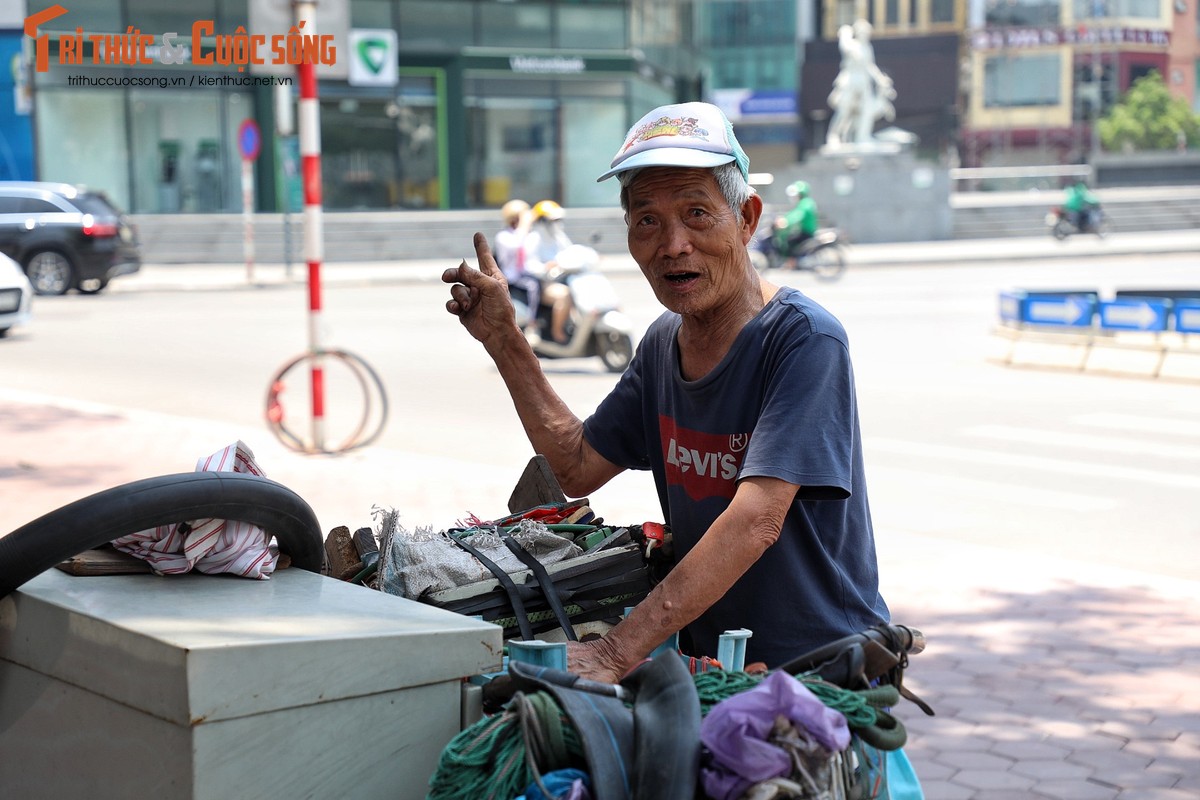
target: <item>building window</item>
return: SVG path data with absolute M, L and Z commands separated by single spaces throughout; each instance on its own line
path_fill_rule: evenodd
M 1138 18 L 1159 20 L 1162 16 L 1159 0 L 1074 0 L 1073 11 L 1076 21 L 1110 18 Z
M 1077 121 L 1086 121 L 1095 119 L 1116 102 L 1116 88 L 1114 71 L 1112 65 L 1107 63 L 1096 65 L 1089 59 L 1080 58 L 1075 62 L 1073 80 L 1073 119 Z
M 834 31 L 842 25 L 851 24 L 857 19 L 856 4 L 853 0 L 838 0 L 836 7 L 836 17 L 834 23 Z
M 954 0 L 931 0 L 930 9 L 930 23 L 953 23 L 955 20 L 955 4 Z
M 986 0 L 985 23 L 989 26 L 1008 26 L 1029 27 L 1059 25 L 1062 5 L 1056 0 Z M 1091 2 L 1095 0 L 1076 0 L 1077 6 L 1084 2 Z M 1080 18 L 1077 9 L 1076 18 Z
M 550 9 L 548 5 L 529 3 L 485 3 L 479 5 L 480 19 L 480 44 L 486 46 L 513 47 L 552 47 Z
M 40 90 L 37 109 L 38 119 L 37 133 L 39 161 L 37 172 L 41 180 L 83 184 L 102 190 L 121 208 L 131 209 L 127 166 L 129 155 L 126 145 L 126 122 L 123 110 L 123 90 Z
M 222 118 L 223 92 L 194 90 L 185 94 L 131 88 L 129 95 L 133 197 L 128 206 L 135 213 L 209 212 L 232 210 L 231 188 L 238 185 L 230 171 L 241 165 L 222 147 L 230 142 L 223 137 Z M 236 122 L 240 124 L 250 105 L 248 97 L 239 96 Z
M 986 59 L 984 70 L 984 107 L 991 108 L 1042 106 L 1055 106 L 1061 102 L 1060 69 L 1060 56 L 1056 54 L 1036 54 L 1017 56 L 993 56 Z
M 566 49 L 579 48 L 625 50 L 628 46 L 628 25 L 625 7 L 598 8 L 594 7 L 583 8 L 565 7 L 558 11 L 558 47 Z
M 397 32 L 401 46 L 441 48 L 455 48 L 474 44 L 473 37 L 474 28 L 471 4 L 447 2 L 443 0 L 407 0 L 398 3 Z

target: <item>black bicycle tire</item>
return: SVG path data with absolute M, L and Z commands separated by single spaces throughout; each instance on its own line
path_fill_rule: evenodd
M 814 261 L 813 270 L 818 279 L 831 282 L 839 279 L 846 270 L 846 259 L 845 254 L 841 246 L 837 244 L 819 246 L 812 256 L 815 259 L 825 258 L 824 253 L 832 254 L 832 262 L 826 262 Z
M 163 525 L 208 518 L 238 520 L 256 525 L 278 540 L 280 551 L 290 556 L 294 567 L 320 573 L 324 549 L 319 523 L 310 505 L 292 490 L 274 481 L 250 474 L 226 472 L 190 472 L 144 479 L 101 491 L 51 511 L 0 538 L 0 599 L 6 596 L 32 578 L 65 559 L 125 535 Z

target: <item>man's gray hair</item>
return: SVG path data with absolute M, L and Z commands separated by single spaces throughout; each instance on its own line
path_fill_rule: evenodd
M 711 169 L 721 193 L 734 213 L 739 225 L 743 222 L 742 207 L 755 191 L 748 183 L 735 162 L 731 162 Z M 628 211 L 628 187 L 643 169 L 634 169 L 617 174 L 621 186 L 620 201 L 623 211 Z

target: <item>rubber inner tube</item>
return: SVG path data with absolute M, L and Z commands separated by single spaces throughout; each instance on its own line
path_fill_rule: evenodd
M 139 480 L 95 493 L 44 515 L 0 538 L 0 599 L 63 560 L 124 535 L 163 525 L 208 518 L 236 520 L 255 524 L 277 539 L 281 551 L 289 555 L 294 567 L 320 573 L 324 551 L 319 523 L 311 507 L 294 491 L 274 481 L 249 474 L 228 472 L 189 472 Z

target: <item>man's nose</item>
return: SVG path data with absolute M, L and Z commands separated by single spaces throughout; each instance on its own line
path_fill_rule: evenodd
M 693 250 L 691 239 L 691 231 L 681 221 L 671 220 L 663 225 L 660 251 L 663 256 L 674 258 L 689 255 Z

